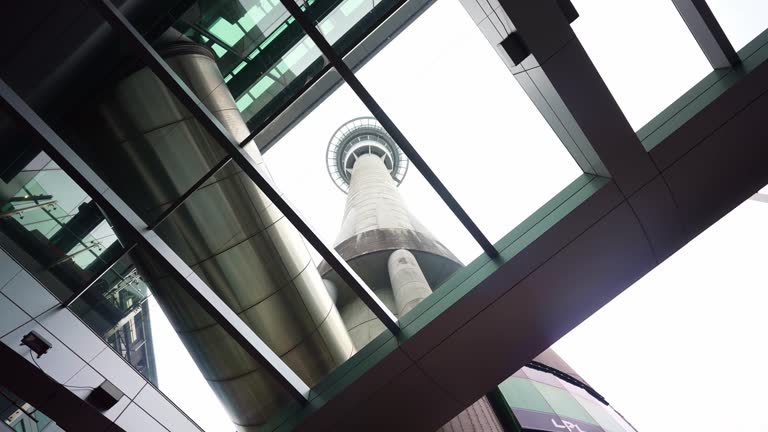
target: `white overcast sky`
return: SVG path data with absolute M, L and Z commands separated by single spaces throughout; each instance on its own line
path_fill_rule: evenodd
M 760 371 L 768 361 L 764 332 L 768 325 L 764 245 L 768 244 L 768 204 L 750 201 L 742 205 L 556 343 L 555 349 L 642 432 L 703 431 L 768 431 L 768 421 L 763 415 L 768 378 Z M 485 233 L 495 242 L 582 173 L 457 0 L 440 0 L 358 72 L 358 76 Z M 634 129 L 638 129 L 712 70 L 669 0 L 572 0 L 581 15 L 572 26 Z M 329 244 L 334 240 L 341 221 L 345 195 L 332 184 L 324 164 L 326 146 L 335 129 L 350 118 L 371 115 L 347 86 L 342 86 L 264 156 L 278 186 Z M 229 420 L 155 303 L 151 303 L 160 388 L 207 431 L 231 430 Z M 400 190 L 413 213 L 466 264 L 480 253 L 480 249 L 412 166 Z M 768 0 L 708 0 L 712 8 L 737 50 L 768 26 Z

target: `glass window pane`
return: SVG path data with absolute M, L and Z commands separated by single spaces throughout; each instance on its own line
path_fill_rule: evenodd
M 499 385 L 499 389 L 502 393 L 508 405 L 512 408 L 519 408 L 533 410 L 541 412 L 556 413 L 539 391 L 532 381 L 526 378 L 510 377 Z
M 735 49 L 738 51 L 768 28 L 768 2 L 761 0 L 707 0 L 707 3 Z
M 90 127 L 81 134 L 70 139 L 71 145 L 100 163 L 91 164 L 110 185 L 149 225 L 169 206 L 224 157 L 224 152 L 202 127 L 148 69 L 143 69 L 121 82 L 115 92 L 107 96 L 97 107 L 98 123 L 104 127 Z M 176 167 L 180 155 L 184 155 L 184 166 L 167 172 L 168 167 Z M 126 107 L 136 108 L 128 115 L 122 114 Z M 201 144 L 196 149 L 191 146 L 192 142 Z M 120 136 L 129 133 L 130 137 Z
M 562 388 L 558 388 L 537 382 L 532 383 L 536 387 L 547 402 L 554 410 L 558 415 L 595 424 L 598 424 L 581 405 L 576 401 L 575 397 Z
M 308 12 L 313 17 L 318 28 L 335 50 L 343 55 L 353 48 L 370 30 L 381 22 L 403 3 L 398 1 L 390 1 L 345 0 L 333 2 L 318 2 L 318 6 L 326 8 L 322 14 L 313 13 L 312 7 Z M 337 5 L 332 9 L 327 6 Z
M 11 427 L 11 429 L 5 429 L 5 426 L 0 426 L 0 429 L 6 430 L 12 430 L 18 432 L 39 432 L 55 430 L 58 431 L 64 430 L 51 421 L 51 419 L 39 410 L 18 397 L 5 387 L 0 386 L 0 422 Z
M 577 402 L 588 411 L 591 417 L 595 419 L 600 426 L 607 432 L 626 432 L 630 431 L 620 425 L 609 412 L 611 408 L 600 403 L 592 399 L 588 399 L 574 395 Z
M 219 0 L 215 1 L 194 1 L 175 23 L 174 27 L 192 40 L 211 49 L 216 54 L 216 62 L 239 109 L 251 130 L 261 128 L 278 114 L 315 79 L 328 70 L 327 63 L 316 47 L 279 1 L 263 0 L 246 2 L 237 0 Z M 329 1 L 314 1 L 301 2 L 301 8 L 319 16 L 325 16 L 328 12 Z
M 131 256 L 124 256 L 70 306 L 71 310 L 97 334 L 101 336 L 111 347 L 150 381 L 157 384 L 157 377 L 151 337 L 149 333 L 150 321 L 147 301 L 150 296 L 150 292 L 145 281 L 141 276 Z
M 32 151 L 37 155 L 34 160 L 14 171 L 6 171 L 4 181 L 0 182 L 0 242 L 7 251 L 49 289 L 60 301 L 65 301 L 92 281 L 114 258 L 123 252 L 124 246 L 118 239 L 108 219 L 96 203 L 57 165 L 35 145 L 36 141 L 27 127 L 12 122 L 17 127 L 8 135 L 14 138 L 7 143 L 5 150 L 11 153 L 18 142 L 25 151 Z
M 496 242 L 582 173 L 576 163 L 459 2 L 448 1 L 435 3 L 356 73 L 361 81 L 492 243 Z M 466 263 L 475 257 L 453 240 L 459 231 L 447 226 L 447 219 L 425 221 L 431 230 L 440 232 L 439 238 Z M 415 207 L 424 201 L 413 199 Z M 424 50 L 425 41 L 429 41 L 429 50 Z M 402 189 L 410 187 L 406 179 Z
M 672 2 L 668 0 L 651 0 L 639 2 L 631 0 L 602 1 L 598 0 L 573 0 L 580 16 L 572 23 L 572 27 L 611 92 L 635 131 L 639 129 L 707 75 L 712 69 Z
M 292 404 L 293 400 L 260 364 L 247 353 L 188 293 L 148 251 L 137 246 L 72 305 L 71 310 L 96 333 L 104 339 L 110 347 L 141 373 L 194 421 L 207 430 L 216 430 L 230 423 L 226 410 L 239 413 L 238 420 L 242 423 L 252 422 L 263 423 L 270 413 Z

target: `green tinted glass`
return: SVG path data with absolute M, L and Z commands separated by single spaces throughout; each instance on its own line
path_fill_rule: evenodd
M 173 26 L 192 40 L 211 49 L 215 54 L 219 68 L 250 129 L 257 129 L 268 122 L 283 110 L 330 67 L 317 48 L 278 0 L 256 0 L 247 2 L 234 0 L 195 1 L 178 19 Z M 325 0 L 309 0 L 300 2 L 301 8 L 320 29 L 339 54 L 345 55 L 400 5 L 403 1 Z
M 610 407 L 605 406 L 592 400 L 589 400 L 579 396 L 574 396 L 577 402 L 588 411 L 588 412 L 606 432 L 625 432 L 625 429 L 615 421 L 608 411 Z
M 524 378 L 510 377 L 498 387 L 507 403 L 512 408 L 520 408 L 552 413 L 556 413 L 547 401 L 542 395 L 532 381 Z
M 576 401 L 575 397 L 563 389 L 558 388 L 537 382 L 533 382 L 533 386 L 538 390 L 546 401 L 554 410 L 558 415 L 595 424 L 598 424 L 593 417 Z
M 52 161 L 41 168 L 27 171 L 23 170 L 10 179 L 8 188 L 13 194 L 0 199 L 0 231 L 3 235 L 1 243 L 15 244 L 9 250 L 23 250 L 26 254 L 16 253 L 15 258 L 34 271 L 36 277 L 45 282 L 47 287 L 61 300 L 65 300 L 85 286 L 106 267 L 112 258 L 121 253 L 123 248 L 109 223 L 98 205 L 65 173 Z

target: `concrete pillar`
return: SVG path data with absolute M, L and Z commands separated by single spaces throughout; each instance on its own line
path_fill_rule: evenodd
M 388 270 L 392 289 L 396 307 L 396 314 L 401 317 L 429 295 L 432 291 L 416 259 L 412 253 L 403 249 L 399 249 L 391 254 L 388 260 Z

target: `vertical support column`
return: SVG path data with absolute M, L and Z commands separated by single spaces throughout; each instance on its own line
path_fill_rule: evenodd
M 514 26 L 514 37 L 521 39 L 517 45 L 498 41 L 500 50 L 523 44 L 529 54 L 510 70 L 584 171 L 591 174 L 613 178 L 625 196 L 629 196 L 657 175 L 658 171 L 632 128 L 571 28 L 569 21 L 575 14 L 562 6 L 563 2 L 554 0 L 518 1 L 502 0 L 498 13 L 504 13 Z M 511 58 L 520 57 L 516 51 L 508 53 Z
M 388 270 L 397 311 L 398 316 L 401 317 L 433 292 L 432 291 L 416 259 L 412 253 L 404 249 L 400 249 L 392 253 L 388 260 Z
M 741 62 L 737 54 L 705 0 L 672 0 L 675 6 L 710 63 L 715 69 L 731 67 Z

